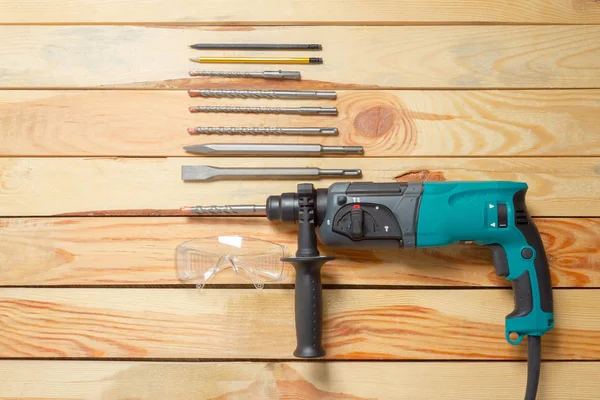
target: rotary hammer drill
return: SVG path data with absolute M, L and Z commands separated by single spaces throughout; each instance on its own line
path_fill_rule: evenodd
M 305 358 L 320 357 L 326 355 L 322 346 L 322 303 L 320 271 L 323 264 L 334 258 L 320 255 L 317 249 L 317 237 L 326 247 L 355 248 L 407 248 L 441 246 L 464 242 L 471 242 L 490 247 L 496 274 L 511 281 L 514 294 L 514 310 L 505 318 L 505 337 L 508 342 L 515 345 L 528 335 L 528 371 L 526 400 L 536 399 L 541 357 L 541 336 L 554 326 L 552 290 L 548 263 L 539 233 L 527 211 L 525 197 L 528 186 L 524 183 L 503 181 L 483 182 L 335 183 L 327 189 L 315 189 L 312 184 L 300 184 L 296 193 L 286 193 L 268 197 L 265 205 L 193 207 L 193 214 L 264 214 L 270 221 L 298 222 L 298 249 L 295 256 L 283 259 L 292 264 L 296 270 L 295 293 L 295 314 L 297 345 L 294 356 Z

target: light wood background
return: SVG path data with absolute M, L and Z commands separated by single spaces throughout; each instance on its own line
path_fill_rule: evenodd
M 189 137 L 187 126 L 337 126 L 341 136 L 321 140 L 324 145 L 364 145 L 364 158 L 242 159 L 247 166 L 309 166 L 363 169 L 365 181 L 510 179 L 529 183 L 528 204 L 546 246 L 554 288 L 557 327 L 545 337 L 539 399 L 597 399 L 600 392 L 600 127 L 600 2 L 591 0 L 469 1 L 465 0 L 287 1 L 145 1 L 0 0 L 0 399 L 7 399 L 340 400 L 519 399 L 524 396 L 526 345 L 512 346 L 504 340 L 504 317 L 513 307 L 510 284 L 495 275 L 489 250 L 470 245 L 412 251 L 321 250 L 338 258 L 323 269 L 326 359 L 300 363 L 294 359 L 293 270 L 285 283 L 258 291 L 244 284 L 229 269 L 200 292 L 176 280 L 172 253 L 178 242 L 215 234 L 241 234 L 277 241 L 295 250 L 295 226 L 272 224 L 261 218 L 188 218 L 178 208 L 194 204 L 261 203 L 266 196 L 294 189 L 295 181 L 183 183 L 179 178 L 181 165 L 236 166 L 239 158 L 197 158 L 182 151 L 183 145 L 235 141 L 309 143 L 311 138 L 233 137 Z M 203 67 L 186 60 L 201 53 L 187 48 L 188 43 L 213 42 L 322 42 L 324 65 L 298 67 L 304 79 L 300 82 L 190 78 L 187 70 Z M 305 102 L 269 100 L 190 99 L 184 90 L 191 88 L 252 88 L 329 89 L 338 91 L 337 101 Z M 339 117 L 189 114 L 188 105 L 337 105 Z M 206 69 L 279 69 L 275 66 L 212 65 Z M 241 55 L 246 53 L 231 51 L 216 54 Z

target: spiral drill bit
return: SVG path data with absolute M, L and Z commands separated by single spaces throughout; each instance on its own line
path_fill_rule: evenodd
M 189 134 L 224 134 L 253 135 L 257 134 L 270 135 L 279 135 L 283 134 L 288 135 L 322 135 L 333 136 L 338 134 L 338 128 L 292 127 L 216 127 L 196 127 L 187 129 Z
M 193 113 L 244 113 L 267 114 L 285 114 L 308 115 L 338 115 L 338 110 L 334 107 L 249 107 L 227 106 L 190 106 L 189 111 Z
M 301 75 L 299 71 L 283 71 L 279 70 L 279 71 L 246 72 L 232 71 L 190 71 L 188 75 L 192 76 L 215 77 L 236 78 L 260 78 L 265 79 L 296 80 L 301 80 Z
M 220 98 L 224 97 L 231 98 L 257 98 L 280 99 L 337 99 L 336 92 L 332 91 L 304 91 L 282 90 L 238 90 L 216 89 L 189 89 L 188 93 L 190 97 L 205 97 Z

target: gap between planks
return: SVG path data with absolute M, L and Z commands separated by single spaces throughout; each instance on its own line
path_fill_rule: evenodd
M 446 87 L 426 86 L 422 87 L 406 86 L 352 85 L 348 85 L 332 83 L 331 86 L 327 85 L 318 88 L 323 89 L 337 91 L 347 90 L 360 91 L 412 91 L 417 92 L 440 91 L 456 92 L 477 91 L 566 91 L 589 90 L 600 90 L 598 86 L 582 87 L 530 87 L 526 86 L 520 87 Z M 186 87 L 121 87 L 99 86 L 82 87 L 72 86 L 40 87 L 35 86 L 9 87 L 0 86 L 0 90 L 5 91 L 115 91 L 161 91 L 170 92 L 186 90 Z M 197 82 L 190 82 L 188 86 L 193 89 L 210 88 L 213 86 L 226 86 L 227 89 L 231 88 L 226 79 L 218 82 L 213 78 L 206 78 L 205 83 Z M 241 89 L 247 89 L 251 88 L 260 89 L 268 89 L 262 84 L 255 84 L 256 80 L 243 78 L 249 83 L 240 82 L 236 82 L 236 88 Z M 277 89 L 287 87 L 291 82 L 265 82 L 269 84 L 269 89 Z M 303 86 L 305 82 L 299 81 L 290 84 L 297 84 L 299 90 L 310 90 L 310 81 L 306 88 L 299 86 Z M 284 68 L 267 67 L 258 69 L 282 69 Z M 194 77 L 189 80 L 202 79 Z M 201 84 L 197 86 L 192 85 L 195 83 Z

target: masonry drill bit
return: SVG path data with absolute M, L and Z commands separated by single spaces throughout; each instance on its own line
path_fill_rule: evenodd
M 211 57 L 202 56 L 204 57 L 190 58 L 190 61 L 201 63 L 219 63 L 242 64 L 322 64 L 324 59 L 317 57 L 227 57 L 223 56 Z
M 334 116 L 338 114 L 337 108 L 333 107 L 249 107 L 227 106 L 190 106 L 189 111 L 193 113 L 244 113 L 267 114 L 284 114 L 307 115 L 332 115 Z
M 250 179 L 262 179 L 266 178 L 275 179 L 300 179 L 318 179 L 322 177 L 356 177 L 361 176 L 362 172 L 360 169 L 331 169 L 309 168 L 222 168 L 205 165 L 184 165 L 182 168 L 182 180 L 187 181 L 205 181 L 232 178 L 236 178 L 245 180 Z
M 182 207 L 180 210 L 187 214 L 196 215 L 249 215 L 266 216 L 266 205 L 226 205 L 224 206 L 194 206 Z
M 338 128 L 332 128 L 300 127 L 196 127 L 192 128 L 188 128 L 187 130 L 189 134 L 222 134 L 245 135 L 313 135 L 334 136 L 338 135 Z
M 325 146 L 318 144 L 261 144 L 221 143 L 209 144 L 187 146 L 183 149 L 190 153 L 206 156 L 273 156 L 277 157 L 286 156 L 317 156 L 329 154 L 362 155 L 364 152 L 363 146 Z
M 299 71 L 264 71 L 260 72 L 242 71 L 199 71 L 189 71 L 189 76 L 217 77 L 234 78 L 257 78 L 268 79 L 291 80 L 301 80 L 301 75 Z
M 204 97 L 221 98 L 225 97 L 230 98 L 257 98 L 280 99 L 330 99 L 335 100 L 337 97 L 336 92 L 332 91 L 307 91 L 285 90 L 238 90 L 216 89 L 189 89 L 188 93 L 190 97 Z
M 322 44 L 266 44 L 244 43 L 199 43 L 197 44 L 190 45 L 191 48 L 198 49 L 215 49 L 238 50 L 322 50 Z

